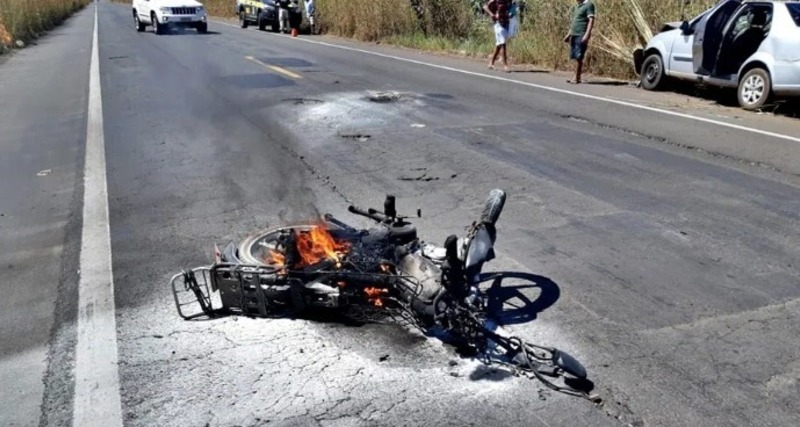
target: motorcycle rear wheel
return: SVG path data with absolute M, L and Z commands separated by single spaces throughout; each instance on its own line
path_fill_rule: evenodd
M 243 264 L 254 265 L 270 265 L 268 258 L 270 249 L 275 250 L 277 247 L 278 239 L 282 233 L 293 229 L 303 231 L 309 230 L 315 226 L 308 224 L 299 224 L 301 225 L 287 226 L 269 229 L 258 232 L 244 239 L 238 246 L 238 255 L 239 259 Z

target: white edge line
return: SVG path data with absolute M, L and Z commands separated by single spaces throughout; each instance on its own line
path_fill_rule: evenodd
M 113 277 L 110 238 L 101 88 L 99 69 L 98 14 L 99 4 L 95 2 L 94 20 L 87 115 L 87 134 L 85 152 L 83 220 L 80 259 L 79 300 L 75 365 L 75 385 L 73 425 L 77 427 L 91 426 L 122 427 L 121 404 L 118 370 L 118 360 Z
M 762 135 L 800 143 L 800 138 L 726 122 L 672 111 L 614 99 L 567 90 L 539 84 L 521 81 L 508 78 L 455 68 L 412 59 L 395 56 L 372 51 L 329 43 L 298 37 L 293 40 L 351 51 L 395 60 L 453 72 L 507 82 L 539 89 L 618 105 L 682 118 Z M 238 26 L 215 20 L 210 22 L 239 29 Z

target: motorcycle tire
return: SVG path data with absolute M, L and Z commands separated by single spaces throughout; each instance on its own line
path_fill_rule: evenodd
M 493 189 L 490 193 L 487 199 L 482 213 L 480 218 L 481 222 L 489 223 L 495 225 L 503 209 L 506 198 L 506 193 L 500 189 Z
M 264 254 L 259 252 L 258 246 L 269 248 L 272 246 L 268 243 L 273 241 L 281 232 L 292 229 L 303 231 L 307 231 L 317 226 L 309 224 L 297 224 L 299 225 L 284 226 L 263 230 L 246 237 L 237 247 L 237 256 L 242 264 L 263 266 L 268 264 L 263 258 Z M 335 230 L 340 228 L 332 224 L 328 224 L 329 229 Z
M 252 265 L 267 265 L 266 261 L 256 254 L 257 250 L 256 245 L 260 245 L 263 242 L 270 240 L 270 237 L 279 235 L 282 231 L 290 229 L 308 230 L 312 228 L 312 225 L 297 225 L 293 226 L 284 226 L 261 231 L 251 235 L 244 239 L 238 246 L 238 258 L 243 264 Z

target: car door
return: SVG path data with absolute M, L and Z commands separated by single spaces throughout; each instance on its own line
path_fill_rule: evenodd
M 144 4 L 144 0 L 133 0 L 133 8 L 137 15 L 141 18 L 144 13 L 145 6 Z
M 723 38 L 723 30 L 729 21 L 736 13 L 742 4 L 742 0 L 721 0 L 707 15 L 700 20 L 695 28 L 692 44 L 692 54 L 693 70 L 696 74 L 703 75 L 709 75 L 714 68 L 714 64 Z
M 152 6 L 151 5 L 151 0 L 136 0 L 137 6 L 137 13 L 139 14 L 141 22 L 151 23 L 150 15 Z
M 670 51 L 668 68 L 669 74 L 678 77 L 690 77 L 694 75 L 693 52 L 692 54 L 695 30 L 698 24 L 708 13 L 708 10 L 702 14 L 692 19 L 688 24 L 688 28 L 673 39 L 672 45 Z

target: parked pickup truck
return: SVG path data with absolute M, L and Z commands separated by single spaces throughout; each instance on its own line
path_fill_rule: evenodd
M 133 0 L 133 17 L 136 30 L 140 32 L 144 31 L 147 26 L 151 26 L 155 34 L 162 34 L 172 27 L 194 28 L 200 33 L 207 33 L 207 13 L 202 4 L 195 0 Z

